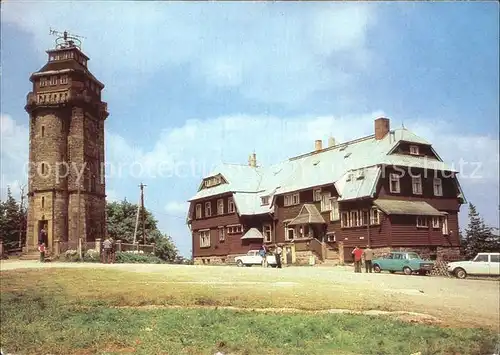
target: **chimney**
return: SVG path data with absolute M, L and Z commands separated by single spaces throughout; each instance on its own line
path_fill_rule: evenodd
M 376 140 L 380 140 L 382 139 L 389 133 L 390 129 L 390 120 L 387 118 L 380 117 L 375 120 L 374 128 L 375 138 Z
M 257 165 L 256 158 L 256 153 L 252 153 L 249 157 L 249 166 L 254 167 L 258 166 Z
M 316 140 L 315 143 L 315 151 L 319 151 L 322 150 L 322 140 Z
M 335 146 L 336 142 L 334 137 L 329 137 L 328 142 L 328 147 L 331 147 Z

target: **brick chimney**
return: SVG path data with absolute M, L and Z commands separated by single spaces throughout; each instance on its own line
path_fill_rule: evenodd
M 388 118 L 380 117 L 381 118 L 377 118 L 374 122 L 374 128 L 375 138 L 376 140 L 380 140 L 382 139 L 389 133 L 390 129 L 390 121 Z
M 249 166 L 252 167 L 256 167 L 257 165 L 256 157 L 256 153 L 252 153 L 249 157 Z
M 322 140 L 316 140 L 315 143 L 315 151 L 319 151 L 322 150 Z

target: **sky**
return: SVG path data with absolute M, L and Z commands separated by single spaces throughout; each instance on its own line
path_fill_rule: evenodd
M 460 169 L 460 181 L 468 202 L 473 203 L 489 225 L 499 226 L 499 5 L 495 2 L 243 2 L 112 2 L 84 1 L 34 2 L 6 0 L 1 6 L 1 194 L 4 199 L 8 185 L 18 199 L 21 185 L 27 182 L 24 167 L 28 157 L 28 116 L 24 109 L 27 92 L 31 91 L 30 74 L 40 69 L 47 61 L 46 50 L 54 47 L 55 37 L 48 34 L 50 28 L 84 36 L 82 49 L 90 58 L 88 68 L 106 86 L 102 94 L 110 113 L 106 121 L 105 143 L 107 167 L 106 188 L 109 200 L 139 201 L 139 183 L 145 183 L 145 205 L 158 218 L 160 230 L 171 235 L 182 254 L 189 257 L 191 250 L 191 236 L 185 222 L 189 198 L 195 194 L 202 178 L 219 162 L 246 164 L 250 153 L 256 152 L 258 164 L 266 166 L 314 149 L 314 140 L 333 136 L 338 143 L 373 133 L 373 119 L 382 116 L 390 118 L 392 128 L 404 126 L 429 141 L 444 160 Z M 468 206 L 463 205 L 459 216 L 462 227 L 467 223 Z

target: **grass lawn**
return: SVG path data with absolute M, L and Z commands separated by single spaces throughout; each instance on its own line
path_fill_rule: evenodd
M 1 271 L 1 346 L 5 352 L 42 355 L 43 354 L 213 354 L 219 351 L 228 354 L 409 354 L 420 352 L 424 354 L 490 354 L 496 339 L 492 331 L 476 328 L 454 328 L 406 322 L 390 317 L 337 314 L 289 314 L 252 311 L 252 308 L 277 307 L 292 307 L 312 310 L 326 308 L 373 309 L 391 309 L 391 296 L 385 303 L 376 298 L 359 300 L 355 296 L 356 290 L 338 293 L 334 285 L 324 285 L 320 282 L 313 287 L 295 287 L 285 284 L 275 287 L 257 283 L 260 276 L 246 274 L 242 282 L 236 286 L 230 282 L 195 283 L 201 279 L 197 272 L 210 276 L 210 269 L 185 268 L 179 273 L 144 273 L 106 269 L 33 269 Z M 205 306 L 232 306 L 248 308 L 244 311 L 218 309 L 197 309 L 139 308 L 150 305 Z

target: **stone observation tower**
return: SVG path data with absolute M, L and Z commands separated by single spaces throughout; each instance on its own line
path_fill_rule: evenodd
M 56 240 L 66 244 L 68 248 L 76 249 L 80 236 L 83 241 L 92 241 L 105 235 L 106 231 L 105 225 L 104 134 L 104 123 L 108 115 L 106 102 L 100 101 L 104 85 L 92 75 L 87 66 L 89 58 L 81 51 L 81 37 L 51 30 L 51 34 L 58 36 L 55 48 L 47 51 L 48 61 L 41 69 L 31 75 L 30 80 L 33 84 L 32 92 L 28 94 L 25 108 L 29 115 L 30 128 L 29 133 L 29 176 L 27 236 L 26 248 L 30 251 L 37 247 L 40 231 L 43 227 L 47 231 L 46 244 L 50 252 Z

